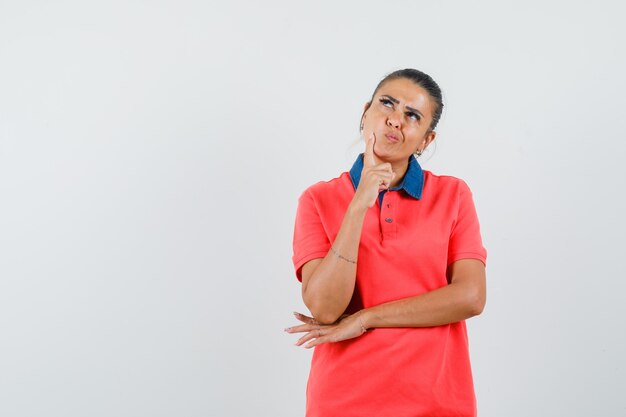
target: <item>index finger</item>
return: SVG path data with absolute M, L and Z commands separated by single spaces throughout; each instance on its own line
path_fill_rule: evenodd
M 376 140 L 374 133 L 372 132 L 367 140 L 364 155 L 364 165 L 370 166 L 374 166 L 376 165 L 376 161 L 374 157 L 374 152 L 375 138 Z

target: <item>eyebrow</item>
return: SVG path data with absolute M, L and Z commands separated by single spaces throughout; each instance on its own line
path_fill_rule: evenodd
M 387 95 L 383 95 L 380 97 L 384 97 L 396 104 L 399 104 L 399 100 L 391 96 Z M 418 110 L 409 106 L 405 106 L 407 109 L 416 113 L 422 118 L 424 118 L 423 114 Z

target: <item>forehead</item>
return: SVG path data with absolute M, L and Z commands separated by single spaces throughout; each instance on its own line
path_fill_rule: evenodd
M 426 116 L 431 116 L 432 112 L 431 106 L 432 100 L 428 92 L 424 88 L 405 78 L 387 80 L 379 89 L 376 93 L 376 97 L 387 95 L 399 100 L 402 106 L 408 106 L 416 109 Z

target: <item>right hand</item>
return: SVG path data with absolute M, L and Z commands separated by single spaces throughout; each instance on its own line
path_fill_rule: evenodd
M 379 193 L 384 190 L 388 189 L 395 176 L 390 163 L 386 163 L 376 164 L 376 160 L 374 154 L 375 136 L 372 132 L 366 142 L 366 148 L 364 154 L 364 164 L 361 175 L 360 181 L 353 199 L 353 203 L 366 210 L 374 205 Z

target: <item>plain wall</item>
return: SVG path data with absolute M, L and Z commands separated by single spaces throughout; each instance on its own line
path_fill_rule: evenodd
M 620 2 L 443 2 L 429 1 L 265 2 L 157 1 L 0 1 L 0 416 L 302 416 L 311 351 L 293 346 L 297 338 L 281 330 L 296 323 L 290 312 L 305 311 L 291 261 L 291 243 L 297 198 L 307 186 L 347 171 L 362 148 L 358 134 L 359 117 L 378 80 L 393 70 L 411 66 L 431 74 L 444 90 L 445 108 L 434 147 L 421 159 L 424 169 L 465 179 L 473 193 L 488 254 L 488 302 L 483 314 L 467 321 L 479 416 L 622 416 L 625 411 L 624 259 L 626 122 L 624 30 Z

